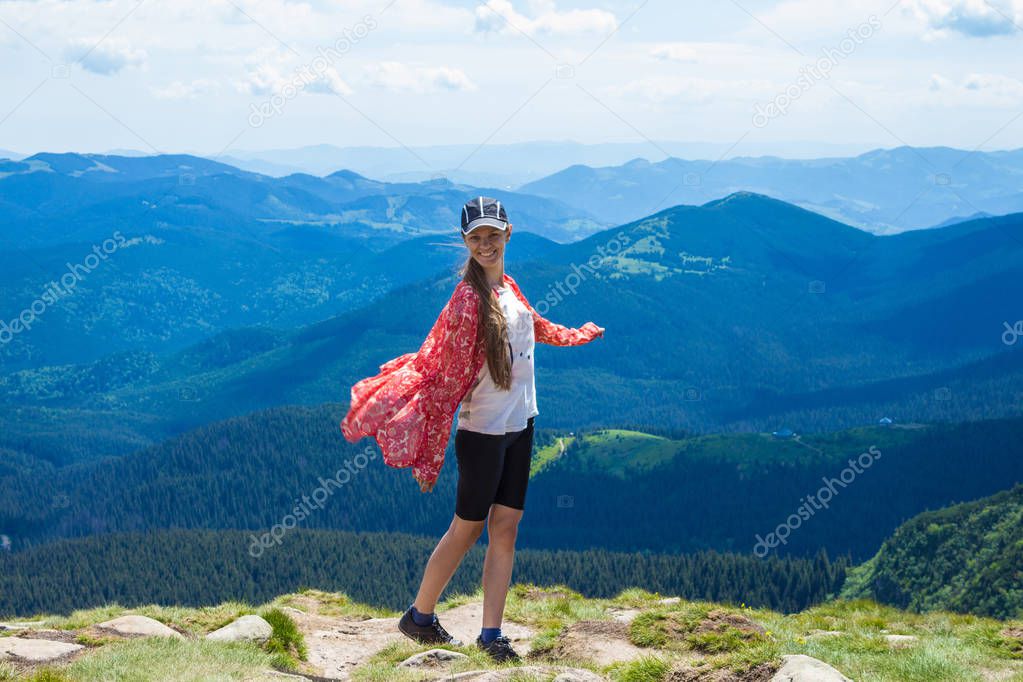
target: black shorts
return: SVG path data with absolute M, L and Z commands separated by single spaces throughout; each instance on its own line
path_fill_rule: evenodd
M 533 448 L 534 418 L 530 416 L 525 429 L 500 435 L 480 433 L 463 429 L 456 429 L 455 446 L 459 475 L 457 489 L 455 513 L 462 519 L 476 521 L 486 520 L 491 504 L 499 504 L 522 510 L 525 502 Z

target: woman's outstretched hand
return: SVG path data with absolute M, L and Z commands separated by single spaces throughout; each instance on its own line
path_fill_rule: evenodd
M 604 327 L 598 327 L 599 331 L 598 337 L 603 337 L 605 329 Z

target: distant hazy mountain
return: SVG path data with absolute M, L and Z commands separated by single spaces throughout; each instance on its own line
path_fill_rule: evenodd
M 232 151 L 231 162 L 242 168 L 272 175 L 301 171 L 317 175 L 326 175 L 343 168 L 383 180 L 408 182 L 434 179 L 440 175 L 456 182 L 478 185 L 487 185 L 509 189 L 577 164 L 596 166 L 616 165 L 638 157 L 660 160 L 669 155 L 694 158 L 718 158 L 729 149 L 730 143 L 713 143 L 668 141 L 586 144 L 569 141 L 532 141 L 506 144 L 467 144 L 400 147 L 338 147 L 324 144 L 291 149 Z M 746 154 L 779 154 L 789 157 L 806 158 L 829 154 L 852 154 L 864 151 L 861 145 L 821 144 L 808 142 L 762 143 L 750 142 L 737 151 Z
M 526 193 L 558 198 L 615 222 L 624 223 L 676 204 L 699 204 L 736 191 L 750 191 L 774 197 L 880 235 L 933 226 L 955 217 L 980 213 L 999 215 L 1023 211 L 1023 149 L 999 152 L 972 152 L 944 147 L 905 148 L 879 149 L 850 158 L 784 159 L 775 157 L 739 158 L 715 161 L 674 158 L 652 163 L 640 157 L 620 166 L 594 168 L 578 164 L 519 188 Z
M 0 325 L 0 360 L 7 369 L 95 360 L 111 352 L 139 349 L 160 353 L 179 348 L 231 327 L 268 325 L 289 328 L 329 317 L 362 304 L 396 285 L 423 278 L 465 256 L 458 233 L 459 212 L 465 200 L 477 194 L 495 194 L 507 202 L 519 245 L 575 240 L 607 226 L 581 211 L 548 199 L 436 181 L 424 183 L 384 183 L 344 170 L 323 178 L 307 175 L 270 178 L 195 156 L 118 157 L 74 154 L 37 154 L 22 161 L 0 162 L 0 292 L 5 303 L 0 320 L 8 324 L 35 303 L 39 312 L 30 332 L 13 337 Z M 427 236 L 381 259 L 378 255 L 420 235 Z M 60 288 L 72 269 L 84 274 Z M 92 255 L 103 243 L 109 254 Z M 85 271 L 79 266 L 91 260 L 97 261 Z M 535 253 L 528 245 L 520 254 Z
M 532 231 L 557 241 L 572 241 L 610 225 L 560 201 L 487 188 L 458 185 L 442 179 L 421 183 L 384 183 L 343 169 L 323 178 L 298 174 L 275 179 L 198 157 L 175 155 L 132 157 L 43 153 L 0 166 L 0 217 L 6 229 L 0 236 L 0 245 L 21 248 L 108 237 L 113 229 L 132 230 L 142 227 L 169 227 L 202 228 L 257 237 L 286 226 L 310 226 L 346 236 L 381 236 L 392 245 L 412 235 L 431 233 L 449 234 L 458 227 L 461 207 L 465 200 L 481 193 L 505 199 L 512 222 L 522 231 Z
M 932 226 L 934 228 L 940 228 L 974 220 L 993 217 L 991 214 L 984 212 L 978 212 L 965 217 L 958 216 L 952 217 L 936 225 Z

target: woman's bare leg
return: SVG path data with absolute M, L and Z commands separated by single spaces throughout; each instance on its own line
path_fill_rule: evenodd
M 490 508 L 488 530 L 488 548 L 484 559 L 483 576 L 484 604 L 483 609 L 483 627 L 496 628 L 501 626 L 505 604 L 511 578 L 514 560 L 515 544 L 518 526 L 524 511 L 503 505 L 493 504 Z
M 448 529 L 435 548 L 426 566 L 421 584 L 414 603 L 416 610 L 422 613 L 432 613 L 443 591 L 454 574 L 467 551 L 477 542 L 487 521 L 469 521 L 455 515 Z

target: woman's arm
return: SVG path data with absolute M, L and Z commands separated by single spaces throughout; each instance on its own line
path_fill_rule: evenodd
M 533 320 L 535 342 L 558 346 L 564 346 L 581 345 L 589 342 L 598 337 L 603 336 L 604 328 L 596 325 L 592 322 L 587 322 L 579 328 L 570 328 L 553 322 L 543 317 L 533 308 L 519 288 L 516 282 L 509 275 L 509 279 L 517 296 L 530 312 Z
M 604 328 L 598 326 L 592 322 L 587 322 L 579 328 L 570 328 L 547 320 L 530 307 L 534 320 L 535 342 L 558 346 L 566 346 L 581 345 L 589 342 L 598 337 L 603 336 Z

